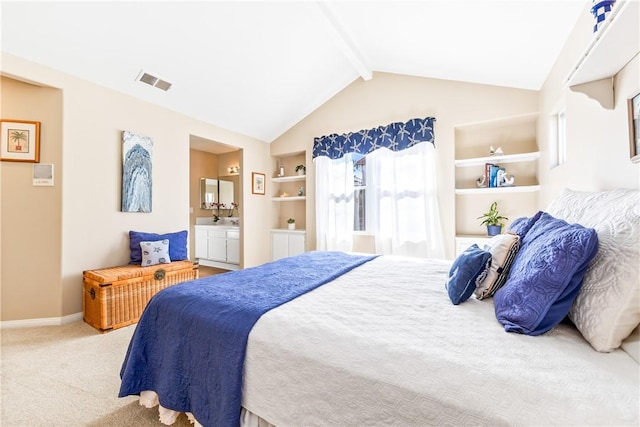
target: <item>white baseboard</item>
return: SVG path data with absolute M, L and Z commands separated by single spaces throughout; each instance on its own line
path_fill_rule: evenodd
M 49 326 L 58 326 L 62 325 L 83 319 L 83 313 L 81 312 L 61 317 L 46 318 L 5 321 L 0 321 L 0 329 L 19 328 L 25 328 Z

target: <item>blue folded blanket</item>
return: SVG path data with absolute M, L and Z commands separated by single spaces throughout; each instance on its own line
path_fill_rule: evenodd
M 203 426 L 238 426 L 240 421 L 242 376 L 248 336 L 253 326 L 264 313 L 322 285 L 376 257 L 333 252 L 318 252 L 306 253 L 255 267 L 183 283 L 165 289 L 154 296 L 141 316 L 129 346 L 121 371 L 122 381 L 119 396 L 137 395 L 146 390 L 156 391 L 163 407 L 183 412 L 191 412 Z

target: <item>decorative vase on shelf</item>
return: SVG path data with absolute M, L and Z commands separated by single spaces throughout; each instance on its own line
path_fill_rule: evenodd
M 288 229 L 291 230 L 295 230 L 295 223 L 289 223 L 288 225 Z
M 500 225 L 488 225 L 487 228 L 487 232 L 488 236 L 495 236 L 501 234 L 502 230 L 502 226 Z

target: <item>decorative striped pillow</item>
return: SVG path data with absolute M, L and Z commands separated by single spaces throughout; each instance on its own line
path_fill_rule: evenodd
M 514 259 L 520 248 L 520 236 L 514 233 L 508 233 L 495 236 L 488 241 L 484 246 L 484 250 L 490 252 L 492 256 L 491 267 L 487 274 L 487 276 L 477 288 L 474 293 L 477 299 L 481 300 L 493 296 L 495 292 L 503 286 L 508 276 L 509 270 Z

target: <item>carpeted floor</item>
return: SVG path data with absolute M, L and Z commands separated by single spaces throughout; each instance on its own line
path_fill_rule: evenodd
M 157 408 L 149 409 L 140 406 L 136 397 L 118 398 L 120 382 L 119 372 L 135 325 L 102 334 L 81 320 L 66 325 L 35 328 L 0 329 L 0 427 L 75 427 L 84 426 L 99 427 L 116 426 L 121 427 L 160 426 Z M 223 273 L 228 270 L 200 266 L 200 277 Z M 191 426 L 185 415 L 180 415 L 174 426 L 178 427 Z
M 24 427 L 131 426 L 163 426 L 158 420 L 158 408 L 148 409 L 140 406 L 135 397 L 117 398 L 120 384 L 119 372 L 135 325 L 102 334 L 81 321 L 60 326 L 20 329 L 0 329 L 1 348 L 0 369 L 0 400 L 1 404 L 0 427 Z M 192 426 L 182 413 L 174 426 L 179 427 Z

